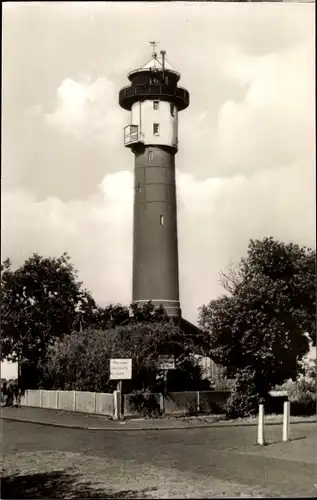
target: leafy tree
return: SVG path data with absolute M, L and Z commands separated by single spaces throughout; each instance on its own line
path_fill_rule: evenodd
M 200 308 L 199 321 L 203 330 L 209 333 L 210 352 L 214 360 L 227 368 L 228 374 L 232 378 L 243 371 L 244 378 L 253 373 L 257 391 L 259 397 L 265 395 L 274 385 L 279 384 L 289 378 L 295 379 L 300 368 L 300 361 L 310 348 L 307 334 L 316 345 L 315 315 L 316 311 L 316 295 L 315 250 L 293 244 L 286 244 L 269 237 L 262 240 L 250 240 L 246 258 L 241 259 L 237 266 L 231 265 L 228 272 L 221 274 L 221 281 L 228 293 Z
M 1 267 L 1 324 L 2 328 L 1 345 L 1 359 L 7 359 L 19 363 L 20 373 L 20 382 L 27 380 L 28 388 L 36 387 L 41 377 L 41 371 L 38 365 L 43 365 L 48 349 L 56 340 L 73 331 L 81 331 L 85 328 L 109 328 L 117 325 L 130 316 L 127 308 L 120 305 L 110 305 L 104 308 L 97 306 L 89 291 L 85 289 L 78 279 L 78 274 L 65 252 L 60 258 L 43 257 L 35 254 L 17 269 L 13 270 L 9 259 L 5 260 Z
M 2 330 L 1 341 L 1 359 L 7 359 L 14 362 L 18 362 L 22 374 L 22 378 L 35 376 L 38 360 L 45 358 L 48 347 L 58 338 L 71 331 L 78 320 L 79 315 L 93 304 L 93 300 L 77 278 L 77 273 L 70 261 L 69 257 L 65 252 L 60 258 L 45 258 L 35 254 L 17 269 L 13 270 L 9 258 L 1 265 L 1 326 Z M 33 381 L 29 380 L 30 385 Z

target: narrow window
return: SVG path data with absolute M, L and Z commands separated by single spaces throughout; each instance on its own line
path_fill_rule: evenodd
M 165 84 L 168 85 L 168 76 L 165 76 Z
M 160 215 L 160 225 L 162 226 L 164 223 L 164 216 L 162 215 Z
M 136 187 L 136 190 L 139 194 L 141 191 L 141 185 L 139 182 Z
M 159 108 L 159 102 L 160 101 L 157 100 L 153 101 L 153 108 L 154 110 L 158 110 Z
M 153 151 L 149 151 L 148 154 L 148 161 L 151 162 L 153 161 L 154 155 Z
M 153 126 L 153 134 L 155 135 L 159 135 L 159 125 L 158 123 L 154 123 Z

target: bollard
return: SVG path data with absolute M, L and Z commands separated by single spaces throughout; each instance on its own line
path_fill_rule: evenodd
M 288 401 L 284 402 L 283 415 L 283 442 L 289 441 L 290 437 L 290 403 L 291 402 Z
M 260 445 L 264 445 L 265 442 L 264 437 L 264 405 L 262 404 L 259 405 L 258 425 L 258 430 L 257 443 Z

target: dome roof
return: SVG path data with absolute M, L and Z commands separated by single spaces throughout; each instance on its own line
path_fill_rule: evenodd
M 154 69 L 162 70 L 163 66 L 162 65 L 162 59 L 159 59 L 157 56 L 156 58 L 152 58 L 150 61 L 140 68 L 140 70 L 152 69 L 156 70 Z M 165 59 L 165 69 L 167 70 L 174 71 L 173 68 L 169 62 Z
M 162 58 L 157 56 L 152 58 L 149 62 L 137 69 L 131 71 L 128 75 L 129 78 L 136 73 L 140 72 L 149 71 L 163 71 L 163 65 Z M 166 71 L 172 72 L 175 74 L 180 78 L 180 74 L 176 71 L 175 71 L 170 63 L 165 58 L 164 65 L 165 72 Z

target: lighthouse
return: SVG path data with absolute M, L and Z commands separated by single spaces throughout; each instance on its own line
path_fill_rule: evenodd
M 124 145 L 134 154 L 134 205 L 133 228 L 133 279 L 132 302 L 141 305 L 151 301 L 157 307 L 162 305 L 170 317 L 181 317 L 179 293 L 178 243 L 177 220 L 177 200 L 175 170 L 175 160 L 178 149 L 178 125 L 179 113 L 189 107 L 189 92 L 184 88 L 179 86 L 180 75 L 167 60 L 165 51 L 156 52 L 156 42 L 150 42 L 153 48 L 151 60 L 143 66 L 130 72 L 128 76 L 130 84 L 119 91 L 119 105 L 130 113 L 129 124 L 124 127 Z

